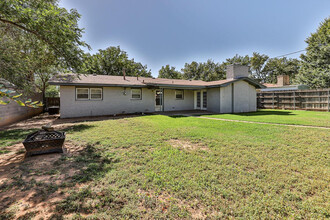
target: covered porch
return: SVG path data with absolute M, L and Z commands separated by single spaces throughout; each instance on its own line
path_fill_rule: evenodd
M 155 95 L 155 112 L 167 112 L 172 111 L 170 112 L 183 111 L 190 111 L 194 110 L 199 111 L 203 111 L 207 110 L 208 99 L 207 96 L 207 89 L 178 88 L 157 88 L 154 93 Z

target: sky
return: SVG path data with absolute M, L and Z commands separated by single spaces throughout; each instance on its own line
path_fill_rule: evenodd
M 69 10 L 75 8 L 82 16 L 78 25 L 86 30 L 82 38 L 92 47 L 91 54 L 95 53 L 100 49 L 104 49 L 110 46 L 119 46 L 134 60 L 148 66 L 153 76 L 157 76 L 160 68 L 168 64 L 180 70 L 186 62 L 204 62 L 211 59 L 218 63 L 236 55 L 251 55 L 254 51 L 273 57 L 301 50 L 306 48 L 305 39 L 313 33 L 325 18 L 330 16 L 330 0 L 61 0 L 59 5 Z M 299 57 L 299 53 L 287 57 Z

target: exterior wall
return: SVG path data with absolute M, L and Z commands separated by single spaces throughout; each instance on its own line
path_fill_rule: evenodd
M 60 99 L 61 105 L 60 112 L 62 118 L 106 115 L 132 113 L 139 112 L 155 112 L 155 90 L 144 88 L 142 88 L 142 100 L 135 100 L 131 99 L 131 88 L 126 88 L 126 95 L 123 94 L 125 88 L 121 87 L 103 87 L 103 100 L 90 100 L 84 101 L 75 99 L 75 86 L 60 86 L 60 92 L 61 96 Z M 233 113 L 232 104 L 233 83 L 225 87 L 207 89 L 207 110 L 210 111 L 220 113 Z M 234 83 L 234 113 L 256 111 L 256 91 L 255 87 L 244 81 L 238 81 Z M 184 90 L 184 100 L 177 100 L 175 96 L 175 89 L 164 89 L 164 111 L 194 110 L 194 90 Z
M 177 100 L 175 96 L 175 89 L 164 89 L 164 111 L 168 111 L 193 110 L 194 108 L 194 91 L 192 90 L 184 90 L 184 99 L 182 100 Z
M 0 127 L 1 127 L 26 119 L 42 113 L 43 109 L 44 108 L 34 108 L 21 106 L 16 103 L 17 102 L 11 101 L 9 104 L 5 105 L 0 105 Z M 38 94 L 30 98 L 34 101 L 41 100 L 42 100 L 41 94 Z M 28 98 L 22 98 L 23 100 Z
M 220 88 L 212 88 L 207 90 L 207 110 L 213 112 L 220 112 Z
M 155 104 L 154 91 L 146 88 L 142 88 L 142 100 L 135 100 L 131 99 L 131 88 L 126 88 L 126 95 L 123 94 L 125 88 L 121 87 L 103 87 L 103 100 L 95 101 L 97 100 L 75 100 L 75 86 L 60 86 L 60 98 L 61 106 L 60 110 L 61 118 L 79 117 L 90 116 L 110 115 L 115 114 L 131 113 L 140 112 L 153 112 L 155 108 Z
M 256 111 L 257 110 L 256 99 L 256 91 L 255 87 L 244 81 L 238 81 L 234 83 L 234 111 L 235 113 L 246 112 Z
M 220 113 L 231 113 L 232 111 L 232 84 L 229 85 L 225 87 L 220 87 Z

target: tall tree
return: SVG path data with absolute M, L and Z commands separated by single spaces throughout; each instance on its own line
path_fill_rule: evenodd
M 305 40 L 308 45 L 306 49 L 307 50 L 306 54 L 301 55 L 302 62 L 302 66 L 296 78 L 296 83 L 306 84 L 312 88 L 330 88 L 330 16 L 321 23 L 316 32 L 311 34 L 312 35 Z
M 241 56 L 237 54 L 232 58 L 227 58 L 225 63 L 228 65 L 229 64 L 237 64 L 246 65 L 250 65 L 250 57 L 248 55 L 242 56 Z
M 116 47 L 109 47 L 104 50 L 99 50 L 95 55 L 86 54 L 84 60 L 84 64 L 78 70 L 83 73 L 106 75 L 122 75 L 124 68 L 127 76 L 144 76 L 151 77 L 151 72 L 147 69 L 147 65 L 143 65 L 140 63 L 128 58 L 128 54 L 125 51 L 121 50 L 119 46 Z
M 0 2 L 0 77 L 4 78 L 17 85 L 19 90 L 32 91 L 39 88 L 45 95 L 45 89 L 48 85 L 48 79 L 57 71 L 58 67 L 65 68 L 74 69 L 80 66 L 82 62 L 83 50 L 79 47 L 89 46 L 84 42 L 80 40 L 83 30 L 77 26 L 80 16 L 75 9 L 69 12 L 64 8 L 59 8 L 57 0 L 5 0 Z
M 78 67 L 81 63 L 81 58 L 83 54 L 83 50 L 79 47 L 89 47 L 85 42 L 80 39 L 84 30 L 78 27 L 78 20 L 80 19 L 80 15 L 77 11 L 73 9 L 69 12 L 64 8 L 58 6 L 58 0 L 5 0 L 0 2 L 0 23 L 2 24 L 2 28 L 6 28 L 9 26 L 22 30 L 20 34 L 24 34 L 28 37 L 34 36 L 46 45 L 48 50 L 52 52 L 58 59 L 58 61 L 63 63 L 69 67 Z
M 201 62 L 199 63 L 194 61 L 190 63 L 186 63 L 184 67 L 181 70 L 183 74 L 183 78 L 186 79 L 200 80 L 207 81 L 219 80 L 224 79 L 226 75 L 225 70 L 225 66 L 224 64 L 216 63 L 212 60 L 210 59 L 206 61 L 208 62 Z
M 267 73 L 264 69 L 266 63 L 269 58 L 270 57 L 264 54 L 260 54 L 256 52 L 254 52 L 252 57 L 250 59 L 250 63 L 251 67 L 252 77 L 263 82 L 266 82 L 267 77 Z
M 159 71 L 158 79 L 159 78 L 176 79 L 182 79 L 182 74 L 178 71 L 174 68 L 176 67 L 171 67 L 170 65 L 166 65 L 165 68 L 163 65 Z
M 262 71 L 263 73 L 263 81 L 267 83 L 277 83 L 277 76 L 282 75 L 286 75 L 290 76 L 290 81 L 292 82 L 298 73 L 300 66 L 300 62 L 298 59 L 290 58 L 282 57 L 284 58 L 272 58 L 268 60 L 265 66 Z

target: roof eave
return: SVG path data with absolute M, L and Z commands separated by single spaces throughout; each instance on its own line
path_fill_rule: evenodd
M 121 84 L 108 84 L 92 83 L 72 83 L 56 82 L 49 82 L 50 85 L 67 86 L 89 86 L 106 87 L 147 87 L 147 85 L 139 85 L 129 84 L 125 85 Z

